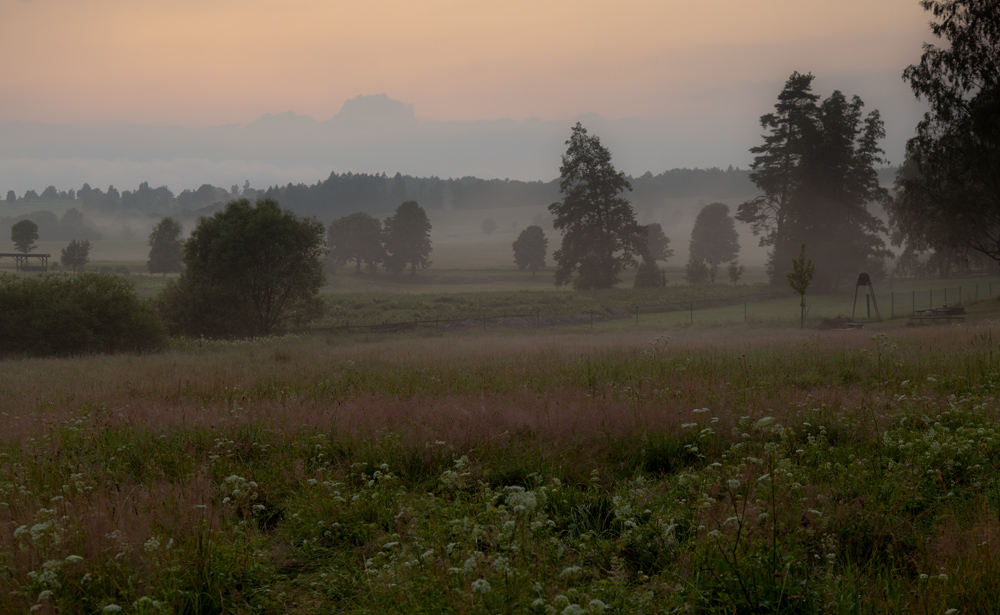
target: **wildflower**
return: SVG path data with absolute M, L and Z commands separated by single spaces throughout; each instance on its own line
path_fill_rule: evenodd
M 594 599 L 590 601 L 587 607 L 589 611 L 595 611 L 599 612 L 604 610 L 608 608 L 607 605 L 598 599 Z
M 107 613 L 119 612 L 123 610 L 121 606 L 114 604 L 109 604 L 102 609 L 102 612 Z
M 473 592 L 477 593 L 484 594 L 488 593 L 491 589 L 489 582 L 484 579 L 478 579 L 472 583 L 471 587 Z
M 572 604 L 563 609 L 560 615 L 583 615 L 586 611 L 580 606 L 576 604 Z
M 564 569 L 559 575 L 559 577 L 575 576 L 581 572 L 582 568 L 578 566 L 571 566 Z

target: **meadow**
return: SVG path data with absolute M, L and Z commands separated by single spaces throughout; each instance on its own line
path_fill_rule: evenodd
M 578 329 L 469 331 L 394 335 L 315 335 L 230 343 L 188 340 L 156 355 L 21 360 L 0 362 L 0 611 L 51 613 L 363 613 L 950 612 L 994 611 L 998 586 L 996 541 L 1000 499 L 997 388 L 1000 376 L 1000 303 L 978 303 L 965 324 L 852 331 L 799 330 L 758 323 L 736 325 Z

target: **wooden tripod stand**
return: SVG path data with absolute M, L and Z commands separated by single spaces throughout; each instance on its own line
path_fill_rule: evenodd
M 868 287 L 869 295 L 874 306 L 878 323 L 882 321 L 877 303 L 873 286 L 869 274 L 863 272 L 859 274 L 856 284 L 855 294 L 851 320 L 853 321 L 856 309 L 858 293 L 858 289 L 863 286 Z

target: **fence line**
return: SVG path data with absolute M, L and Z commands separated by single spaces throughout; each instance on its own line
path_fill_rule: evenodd
M 365 331 L 372 332 L 397 332 L 424 328 L 447 331 L 460 323 L 466 328 L 487 328 L 492 325 L 497 326 L 507 321 L 517 321 L 524 326 L 544 327 L 593 325 L 598 322 L 631 318 L 639 325 L 641 315 L 688 311 L 690 324 L 695 322 L 695 312 L 724 307 L 737 306 L 743 302 L 743 318 L 746 322 L 750 316 L 748 305 L 769 300 L 795 297 L 788 291 L 776 291 L 735 297 L 722 297 L 636 304 L 630 305 L 631 313 L 621 309 L 603 310 L 592 309 L 588 311 L 556 314 L 544 313 L 540 307 L 529 313 L 492 313 L 482 312 L 462 317 L 425 319 L 361 324 L 352 324 L 348 321 L 341 325 L 307 328 L 301 332 Z M 1000 292 L 1000 282 L 985 282 L 907 291 L 883 291 L 876 294 L 875 302 L 889 301 L 888 311 L 882 303 L 882 315 L 890 319 L 909 316 L 944 305 L 961 305 L 966 301 L 974 301 L 994 296 L 994 292 Z M 859 320 L 871 320 L 870 292 L 865 291 L 864 298 L 858 292 L 855 318 Z M 846 298 L 850 301 L 854 295 L 853 290 Z

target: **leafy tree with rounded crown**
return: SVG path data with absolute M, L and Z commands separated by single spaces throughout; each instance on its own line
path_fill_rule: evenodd
M 634 211 L 629 201 L 619 194 L 632 189 L 624 173 L 616 170 L 612 163 L 610 151 L 602 146 L 598 137 L 588 135 L 586 129 L 578 122 L 574 128 L 566 152 L 562 157 L 560 188 L 563 200 L 548 206 L 554 217 L 553 227 L 564 232 L 561 247 L 553 254 L 557 264 L 555 280 L 557 286 L 572 282 L 576 289 L 612 288 L 619 280 L 618 275 L 624 268 L 638 265 L 636 257 L 646 254 L 644 230 L 637 224 Z
M 10 203 L 16 202 L 17 199 L 16 194 L 13 190 L 8 190 L 6 194 L 6 200 L 9 204 Z
M 714 283 L 720 264 L 735 259 L 739 252 L 738 234 L 735 228 L 735 221 L 729 214 L 729 207 L 722 203 L 712 203 L 703 207 L 696 217 L 692 231 L 689 250 L 692 259 L 701 259 L 708 265 L 710 281 Z
M 78 268 L 82 269 L 89 261 L 89 254 L 91 246 L 89 240 L 79 241 L 74 239 L 69 242 L 66 248 L 62 248 L 60 261 L 66 267 L 71 267 L 75 274 Z
M 387 254 L 384 261 L 384 268 L 393 273 L 399 274 L 409 266 L 413 276 L 418 268 L 427 268 L 431 263 L 428 259 L 431 248 L 430 232 L 431 224 L 423 208 L 415 201 L 406 201 L 397 208 L 392 216 L 385 220 L 383 235 L 383 241 Z
M 530 269 L 534 277 L 536 270 L 544 267 L 548 241 L 542 228 L 536 225 L 530 225 L 522 231 L 512 245 L 515 263 L 520 270 Z
M 385 251 L 382 241 L 382 224 L 380 220 L 364 212 L 357 212 L 333 221 L 328 229 L 327 240 L 330 252 L 328 259 L 337 267 L 342 267 L 352 260 L 356 262 L 356 270 L 359 274 L 364 263 L 370 272 L 374 272 L 385 257 Z
M 948 45 L 925 44 L 920 62 L 907 68 L 902 75 L 917 97 L 929 103 L 930 109 L 918 124 L 916 136 L 907 142 L 906 164 L 897 176 L 895 201 L 887 208 L 896 236 L 918 249 L 929 247 L 942 252 L 950 249 L 965 253 L 972 249 L 1000 263 L 1000 153 L 1000 0 L 922 0 L 921 6 L 932 13 L 931 33 Z
M 17 251 L 27 253 L 36 248 L 38 246 L 34 243 L 39 237 L 38 226 L 35 222 L 26 219 L 15 223 L 11 228 L 11 238 Z
M 322 259 L 326 253 L 324 224 L 312 218 L 300 218 L 269 197 L 252 204 L 246 197 L 228 202 L 224 209 L 208 217 L 202 217 L 184 245 L 183 270 L 176 281 L 171 280 L 158 298 L 159 308 L 175 333 L 226 338 L 245 338 L 269 335 L 292 325 L 302 325 L 318 317 L 324 308 L 318 292 L 325 281 L 322 269 Z
M 149 237 L 148 244 L 150 248 L 147 264 L 148 273 L 162 273 L 164 276 L 168 273 L 180 272 L 182 267 L 183 251 L 183 244 L 181 240 L 182 230 L 181 223 L 170 217 L 165 217 L 154 227 Z
M 491 218 L 487 218 L 482 222 L 481 229 L 484 234 L 488 236 L 495 232 L 498 226 L 495 220 Z

